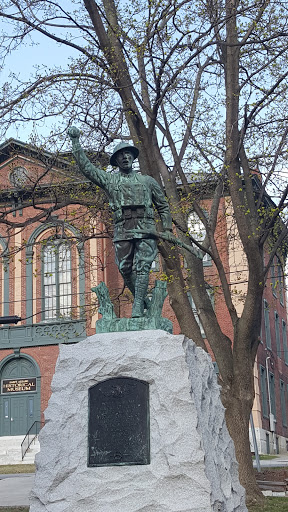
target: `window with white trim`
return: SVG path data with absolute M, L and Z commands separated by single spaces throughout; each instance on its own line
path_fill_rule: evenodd
M 269 307 L 268 303 L 264 298 L 264 323 L 265 331 L 266 347 L 271 350 L 271 335 L 270 324 L 269 311 Z
M 277 274 L 278 274 L 279 293 L 279 299 L 282 306 L 284 305 L 284 289 L 283 291 L 284 285 L 284 279 L 282 266 L 280 261 L 278 257 L 277 259 L 278 267 L 277 271 L 278 270 Z
M 277 353 L 278 357 L 281 357 L 281 353 L 280 338 L 280 321 L 278 313 L 275 310 L 274 312 L 275 331 L 276 341 L 276 345 Z
M 270 396 L 271 406 L 271 410 L 276 420 L 276 406 L 275 387 L 275 381 L 274 374 L 270 372 L 269 373 L 269 380 Z
M 278 256 L 275 256 L 271 265 L 270 273 L 271 277 L 271 284 L 273 295 L 277 298 L 279 293 L 279 298 L 281 305 L 284 305 L 283 281 L 283 271 L 281 262 Z
M 275 256 L 271 265 L 270 271 L 271 277 L 271 281 L 272 291 L 274 296 L 277 297 L 277 276 L 278 270 L 276 262 L 276 258 Z
M 287 426 L 287 404 L 286 393 L 285 384 L 281 379 L 280 381 L 280 402 L 281 406 L 282 422 L 283 426 Z
M 281 323 L 282 325 L 282 338 L 284 353 L 284 360 L 286 365 L 288 365 L 288 355 L 287 338 L 287 331 L 286 322 L 282 319 Z
M 188 219 L 188 227 L 189 233 L 195 240 L 201 244 L 204 240 L 206 236 L 206 232 L 205 227 L 203 223 L 198 216 L 194 211 L 189 214 Z M 203 259 L 203 265 L 206 266 L 211 265 L 211 256 L 206 253 L 205 252 Z M 208 219 L 208 213 L 204 212 L 207 217 Z
M 266 371 L 264 367 L 260 366 L 260 386 L 261 396 L 262 408 L 262 412 L 263 416 L 267 418 L 268 416 L 268 401 L 267 384 L 267 380 Z
M 71 249 L 70 244 L 61 240 L 52 240 L 47 242 L 42 251 L 43 279 L 43 287 L 42 320 L 52 320 L 64 318 L 71 318 L 72 307 L 71 256 Z

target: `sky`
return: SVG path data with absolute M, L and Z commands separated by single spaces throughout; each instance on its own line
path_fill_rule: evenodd
M 6 57 L 4 66 L 0 70 L 0 87 L 9 80 L 10 71 L 18 74 L 21 80 L 28 80 L 35 66 L 42 64 L 51 68 L 55 66 L 65 65 L 73 55 L 73 49 L 63 45 L 59 45 L 55 42 L 40 34 L 33 32 L 33 45 L 24 44 L 13 51 L 10 55 Z M 5 138 L 14 138 L 26 142 L 29 138 L 33 129 L 33 122 L 23 124 L 20 129 L 13 125 L 9 128 Z M 53 119 L 46 119 L 44 125 L 42 121 L 37 126 L 40 135 L 44 135 L 50 131 L 50 127 L 53 122 Z M 2 20 L 0 29 L 7 32 L 7 25 Z
M 64 45 L 60 45 L 41 34 L 33 31 L 33 45 L 24 44 L 10 54 L 6 59 L 3 69 L 0 68 L 0 86 L 9 79 L 9 72 L 17 72 L 22 80 L 29 79 L 34 66 L 43 64 L 49 68 L 62 65 L 64 68 L 66 63 L 78 53 L 72 49 Z M 23 124 L 19 129 L 16 125 L 11 125 L 6 134 L 6 138 L 15 138 L 24 142 L 28 142 L 33 130 L 33 122 Z M 53 122 L 53 118 L 47 118 L 43 121 L 36 122 L 36 128 L 40 136 L 44 136 L 50 133 Z M 7 23 L 1 21 L 0 27 L 0 31 L 9 33 L 11 29 Z M 71 1 L 65 0 L 61 0 L 61 6 L 71 8 Z M 73 33 L 76 38 L 77 33 Z M 285 174 L 288 172 L 284 169 Z

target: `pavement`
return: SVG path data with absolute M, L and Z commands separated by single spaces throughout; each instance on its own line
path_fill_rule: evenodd
M 21 474 L 0 474 L 0 506 L 29 506 L 29 497 L 34 481 L 34 473 L 23 473 Z

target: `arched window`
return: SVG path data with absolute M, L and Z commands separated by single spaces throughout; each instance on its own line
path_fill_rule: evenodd
M 43 291 L 42 295 L 43 299 L 42 316 L 42 320 L 52 320 L 64 318 L 64 319 L 71 318 L 72 308 L 71 270 L 71 248 L 69 243 L 61 240 L 54 239 L 46 243 L 42 250 L 43 280 Z
M 73 243 L 74 237 L 78 237 L 79 233 L 77 229 L 66 223 L 64 237 L 57 233 L 57 225 L 39 225 L 32 233 L 27 241 L 26 252 L 26 321 L 27 325 L 44 322 L 57 322 L 61 320 L 73 321 L 85 318 L 85 276 L 84 243 Z
M 203 223 L 196 213 L 193 211 L 194 212 L 190 212 L 188 219 L 188 229 L 190 234 L 195 240 L 201 244 L 202 243 L 203 243 L 206 236 L 206 232 L 205 227 Z M 211 256 L 206 253 L 205 252 L 203 259 L 203 265 L 211 265 Z M 204 215 L 208 217 L 208 213 L 206 211 Z

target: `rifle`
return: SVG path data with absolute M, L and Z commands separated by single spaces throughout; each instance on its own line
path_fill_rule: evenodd
M 146 234 L 151 237 L 154 238 L 158 238 L 162 239 L 179 246 L 179 247 L 183 248 L 194 255 L 195 256 L 200 259 L 203 260 L 204 255 L 203 251 L 202 251 L 198 248 L 191 247 L 190 245 L 186 244 L 169 232 L 164 232 L 150 233 L 145 231 L 141 231 L 141 233 Z M 139 230 L 136 231 L 139 233 Z

